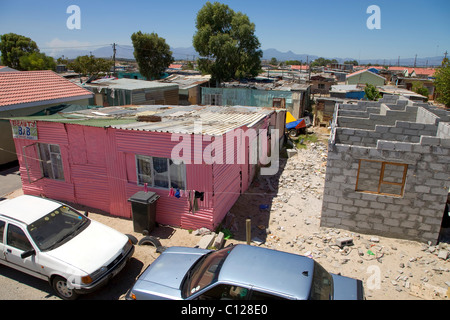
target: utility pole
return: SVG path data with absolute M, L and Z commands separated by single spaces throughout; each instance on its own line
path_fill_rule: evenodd
M 398 68 L 400 65 L 400 55 L 398 58 Z
M 115 78 L 116 71 L 115 73 L 116 68 L 115 70 L 115 65 L 116 57 L 115 59 L 116 53 L 116 45 L 117 44 L 113 43 L 113 64 L 114 62 L 113 67 L 113 75 Z

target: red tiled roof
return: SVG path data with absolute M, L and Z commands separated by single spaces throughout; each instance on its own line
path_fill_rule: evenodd
M 78 97 L 82 98 L 82 96 L 91 95 L 92 97 L 92 92 L 80 87 L 50 70 L 34 71 L 10 72 L 6 72 L 0 73 L 0 107 L 5 106 L 59 99 Z
M 416 67 L 415 72 L 417 75 L 421 74 L 429 76 L 435 75 L 434 74 L 436 70 L 432 68 L 417 68 Z
M 402 71 L 407 70 L 409 75 L 410 74 L 411 74 L 414 70 L 417 75 L 421 74 L 423 75 L 432 76 L 435 72 L 436 70 L 432 68 L 425 68 L 419 67 L 415 68 L 411 67 L 389 67 L 389 70 L 398 71 Z
M 308 70 L 309 68 L 309 66 L 307 65 L 291 65 L 291 67 L 290 65 L 291 69 L 296 70 Z

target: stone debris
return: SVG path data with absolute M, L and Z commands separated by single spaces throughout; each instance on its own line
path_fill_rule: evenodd
M 298 149 L 298 155 L 287 159 L 277 176 L 257 178 L 250 191 L 255 193 L 259 200 L 256 205 L 258 211 L 256 221 L 252 221 L 252 244 L 278 250 L 286 251 L 304 255 L 314 259 L 330 272 L 363 280 L 367 296 L 384 299 L 388 291 L 392 289 L 391 295 L 392 299 L 405 299 L 414 295 L 410 293 L 418 286 L 429 284 L 439 287 L 448 286 L 449 270 L 449 245 L 445 243 L 440 245 L 413 242 L 413 249 L 406 251 L 404 245 L 407 241 L 397 241 L 379 236 L 361 234 L 341 229 L 320 227 L 322 196 L 325 179 L 327 148 L 326 144 L 319 142 L 308 144 L 307 149 Z M 371 266 L 379 267 L 381 277 L 379 290 L 367 288 L 367 282 L 372 274 L 368 271 Z M 270 194 L 270 202 L 264 202 L 261 193 L 265 195 Z M 259 209 L 260 204 L 270 203 L 270 207 L 263 210 Z M 440 291 L 439 295 L 433 295 L 433 299 L 442 298 L 444 294 Z M 235 213 L 234 222 L 239 219 L 238 212 L 231 210 Z M 245 214 L 240 219 L 245 221 Z

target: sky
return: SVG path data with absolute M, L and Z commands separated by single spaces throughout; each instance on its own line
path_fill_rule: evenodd
M 261 44 L 261 49 L 275 48 L 281 52 L 291 51 L 298 54 L 308 54 L 331 58 L 384 59 L 410 58 L 416 55 L 420 58 L 442 56 L 444 52 L 450 50 L 450 0 L 319 0 L 224 0 L 219 2 L 224 3 L 234 10 L 246 14 L 256 27 L 256 34 Z M 94 48 L 115 43 L 122 45 L 131 45 L 131 33 L 141 30 L 148 33 L 155 32 L 174 48 L 192 46 L 192 38 L 196 31 L 195 24 L 196 14 L 206 2 L 205 0 L 107 0 L 0 0 L 0 34 L 13 32 L 29 37 L 36 42 L 41 51 L 52 52 L 62 47 L 79 48 Z M 73 13 L 66 10 L 71 5 L 77 5 L 80 9 L 80 29 L 69 29 L 66 23 Z M 378 20 L 372 20 L 374 12 L 366 10 L 372 5 L 378 6 L 380 14 Z M 369 29 L 366 21 L 379 22 L 380 29 Z

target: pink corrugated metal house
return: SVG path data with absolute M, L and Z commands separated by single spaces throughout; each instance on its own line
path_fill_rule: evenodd
M 257 165 L 251 160 L 257 150 L 248 142 L 257 138 L 244 139 L 251 129 L 262 137 L 267 133 L 261 129 L 278 129 L 282 138 L 286 111 L 262 108 L 202 106 L 129 106 L 86 110 L 49 116 L 23 118 L 11 120 L 20 167 L 24 193 L 80 204 L 103 210 L 114 216 L 131 218 L 131 205 L 128 199 L 137 192 L 144 190 L 146 183 L 149 190 L 158 194 L 156 219 L 158 223 L 190 229 L 205 227 L 212 229 L 218 225 L 241 194 L 246 191 L 254 176 Z M 235 139 L 224 139 L 228 134 L 234 134 Z M 270 139 L 262 143 L 271 146 Z M 214 157 L 213 162 L 206 155 Z

